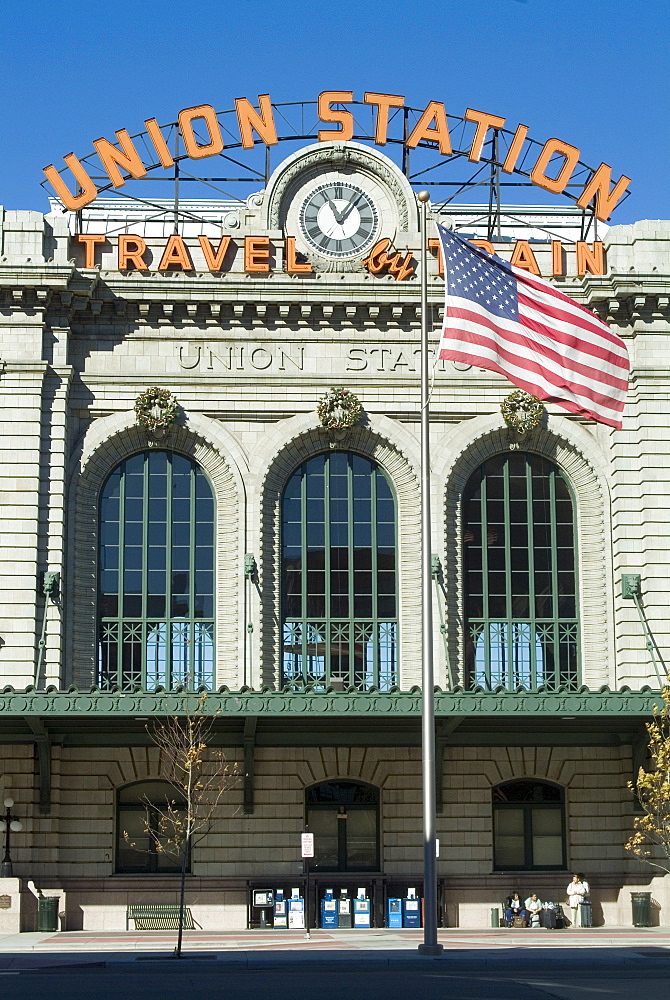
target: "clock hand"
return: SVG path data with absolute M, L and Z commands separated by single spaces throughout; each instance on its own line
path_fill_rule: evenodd
M 337 208 L 333 201 L 332 201 L 326 193 L 325 197 L 337 224 L 340 225 L 343 220 L 341 212 Z
M 356 203 L 361 197 L 360 192 L 356 192 L 353 197 L 348 203 L 342 211 L 338 220 L 339 224 L 343 223 L 351 212 Z

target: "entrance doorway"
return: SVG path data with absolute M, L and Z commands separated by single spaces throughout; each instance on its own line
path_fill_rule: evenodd
M 362 872 L 379 870 L 379 791 L 373 786 L 354 781 L 336 780 L 321 783 L 310 787 L 306 793 L 306 818 L 309 831 L 314 834 L 315 855 L 310 865 L 310 870 L 324 872 Z

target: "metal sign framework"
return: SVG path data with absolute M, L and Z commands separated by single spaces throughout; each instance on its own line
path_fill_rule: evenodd
M 433 215 L 448 215 L 464 205 L 464 199 L 483 195 L 478 225 L 485 225 L 488 240 L 504 239 L 503 228 L 520 220 L 506 213 L 503 198 L 515 191 L 515 202 L 526 199 L 530 207 L 538 203 L 527 196 L 539 190 L 531 181 L 531 173 L 544 144 L 527 136 L 512 174 L 505 174 L 502 168 L 516 132 L 503 128 L 492 128 L 477 163 L 468 160 L 474 128 L 473 120 L 451 115 L 447 117 L 453 152 L 450 156 L 440 153 L 437 143 L 423 139 L 411 150 L 406 141 L 423 113 L 422 108 L 402 107 L 390 111 L 385 153 L 396 162 L 411 184 L 430 191 Z M 251 149 L 242 149 L 235 108 L 216 113 L 226 147 L 213 158 L 193 161 L 185 151 L 177 120 L 159 129 L 174 159 L 174 167 L 165 169 L 156 158 L 156 149 L 147 130 L 130 136 L 147 167 L 147 176 L 130 181 L 144 185 L 146 196 L 113 186 L 96 151 L 80 160 L 101 194 L 110 193 L 156 211 L 156 219 L 171 213 L 177 233 L 180 221 L 201 221 L 193 206 L 193 195 L 184 199 L 185 189 L 198 183 L 220 198 L 243 203 L 250 194 L 267 184 L 273 168 L 271 147 L 259 142 Z M 316 100 L 272 104 L 283 159 L 287 145 L 298 149 L 307 140 L 316 140 L 320 122 Z M 354 113 L 354 142 L 375 143 L 374 108 L 369 104 L 355 100 L 346 105 Z M 575 205 L 582 190 L 596 171 L 580 160 L 561 194 Z M 595 205 L 571 211 L 579 221 L 580 239 L 595 238 Z M 552 156 L 546 170 L 559 172 L 564 160 L 559 153 Z M 167 213 L 162 185 L 171 185 L 170 209 Z M 81 212 L 77 213 L 76 231 L 81 231 Z M 232 154 L 233 150 L 244 150 L 244 160 Z M 215 163 L 222 169 L 211 171 L 211 164 Z M 68 168 L 64 166 L 58 173 L 65 174 Z M 334 110 L 345 105 L 333 103 Z

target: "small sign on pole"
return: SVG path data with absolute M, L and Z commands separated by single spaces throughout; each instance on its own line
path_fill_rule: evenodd
M 301 856 L 304 858 L 314 858 L 314 833 L 303 833 L 301 836 Z

